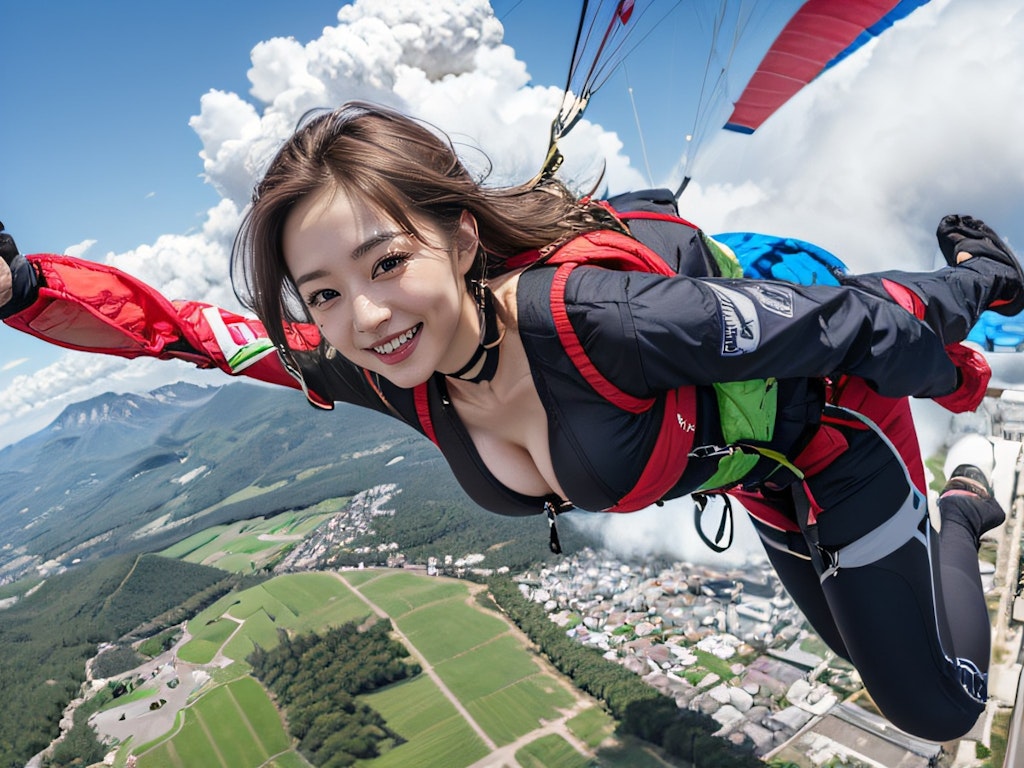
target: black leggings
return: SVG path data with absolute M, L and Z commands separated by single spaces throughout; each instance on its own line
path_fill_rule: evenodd
M 908 402 L 878 397 L 863 381 L 852 378 L 832 392 L 830 402 L 842 407 L 814 438 L 825 445 L 812 460 L 803 483 L 782 491 L 738 494 L 751 513 L 772 562 L 786 588 L 820 636 L 836 653 L 854 663 L 875 703 L 895 725 L 919 737 L 943 742 L 968 732 L 985 706 L 991 630 L 978 570 L 977 547 L 980 534 L 1003 520 L 998 503 L 967 492 L 943 495 L 938 502 L 941 532 L 930 524 L 924 494 L 924 473 Z M 960 266 L 922 275 L 896 272 L 843 279 L 847 284 L 892 299 L 891 282 L 909 289 L 920 299 L 914 313 L 947 343 L 962 341 L 983 310 L 995 299 L 1019 289 L 1015 269 L 991 259 L 972 258 Z M 869 422 L 851 415 L 865 414 Z
M 980 530 L 1003 517 L 997 502 L 968 493 L 944 495 L 939 502 L 941 533 L 929 523 L 925 498 L 914 489 L 903 461 L 882 433 L 845 414 L 830 425 L 848 441 L 848 449 L 807 480 L 795 496 L 773 495 L 771 505 L 791 519 L 804 519 L 801 532 L 780 537 L 778 530 L 754 516 L 754 522 L 780 579 L 815 630 L 834 652 L 854 663 L 877 707 L 899 728 L 925 739 L 944 741 L 966 734 L 983 710 L 990 645 L 990 625 L 978 571 L 977 542 Z M 884 524 L 899 530 L 871 536 Z

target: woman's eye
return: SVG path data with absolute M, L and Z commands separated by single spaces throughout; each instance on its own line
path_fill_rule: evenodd
M 411 254 L 403 253 L 388 253 L 381 258 L 374 266 L 372 275 L 374 278 L 392 271 L 403 265 L 409 258 Z
M 341 294 L 331 289 L 322 289 L 313 292 L 306 296 L 306 302 L 309 307 L 316 308 L 321 307 L 328 302 Z

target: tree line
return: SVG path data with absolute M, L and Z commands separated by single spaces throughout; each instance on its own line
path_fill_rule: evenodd
M 222 582 L 223 571 L 151 555 L 126 555 L 80 566 L 47 580 L 40 588 L 0 614 L 0 768 L 21 768 L 32 756 L 47 746 L 58 734 L 61 715 L 68 702 L 77 697 L 85 677 L 85 661 L 96 653 L 98 643 L 114 641 L 152 616 L 163 613 L 196 593 Z
M 252 666 L 254 675 L 275 695 L 278 705 L 285 710 L 289 732 L 298 742 L 298 749 L 312 764 L 321 768 L 342 768 L 353 765 L 358 759 L 370 759 L 379 755 L 383 746 L 403 743 L 402 738 L 390 729 L 381 715 L 355 697 L 420 673 L 421 667 L 410 660 L 406 647 L 390 637 L 391 621 L 378 621 L 363 632 L 354 621 L 319 633 L 290 636 L 283 629 L 278 632 L 279 644 L 269 651 L 257 647 L 247 659 Z
M 489 594 L 498 606 L 538 647 L 559 671 L 571 678 L 575 686 L 602 701 L 612 716 L 619 721 L 619 731 L 656 744 L 670 754 L 693 762 L 698 754 L 701 765 L 713 765 L 717 768 L 752 768 L 763 765 L 751 749 L 739 747 L 712 735 L 720 726 L 712 717 L 697 712 L 679 709 L 674 701 L 643 682 L 640 677 L 614 662 L 603 658 L 600 653 L 569 638 L 562 628 L 551 622 L 543 607 L 525 598 L 514 581 L 508 578 L 496 577 L 488 581 Z

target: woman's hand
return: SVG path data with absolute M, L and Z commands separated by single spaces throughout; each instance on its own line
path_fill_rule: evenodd
M 0 222 L 0 307 L 8 303 L 13 297 L 13 280 L 10 263 L 18 254 L 18 250 L 11 236 L 5 232 L 2 222 Z
M 0 308 L 8 303 L 13 296 L 13 283 L 12 274 L 10 268 L 6 262 L 0 262 Z
M 4 231 L 3 223 L 0 223 L 0 319 L 4 319 L 21 311 L 31 305 L 38 297 L 38 279 L 32 265 L 20 254 L 12 237 Z

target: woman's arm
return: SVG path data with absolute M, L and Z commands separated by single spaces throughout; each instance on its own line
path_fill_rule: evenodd
M 333 407 L 334 393 L 317 391 L 286 368 L 260 322 L 198 301 L 171 302 L 153 288 L 116 268 L 77 258 L 45 254 L 22 256 L 8 233 L 0 232 L 0 318 L 9 326 L 56 345 L 77 350 L 109 354 L 127 358 L 150 357 L 185 360 L 203 368 L 218 368 L 230 375 L 242 375 L 270 383 L 303 390 L 312 404 L 325 408 Z M 313 363 L 320 339 L 316 326 L 296 324 L 289 329 L 289 346 L 305 360 Z
M 691 384 L 705 384 L 765 377 L 786 378 L 850 374 L 862 377 L 881 394 L 894 397 L 908 396 L 933 397 L 950 394 L 958 385 L 957 370 L 945 351 L 946 341 L 896 303 L 857 289 L 801 285 L 761 280 L 697 280 L 584 268 L 575 270 L 565 290 L 571 323 L 588 348 L 604 353 L 597 367 L 626 390 L 644 393 Z

